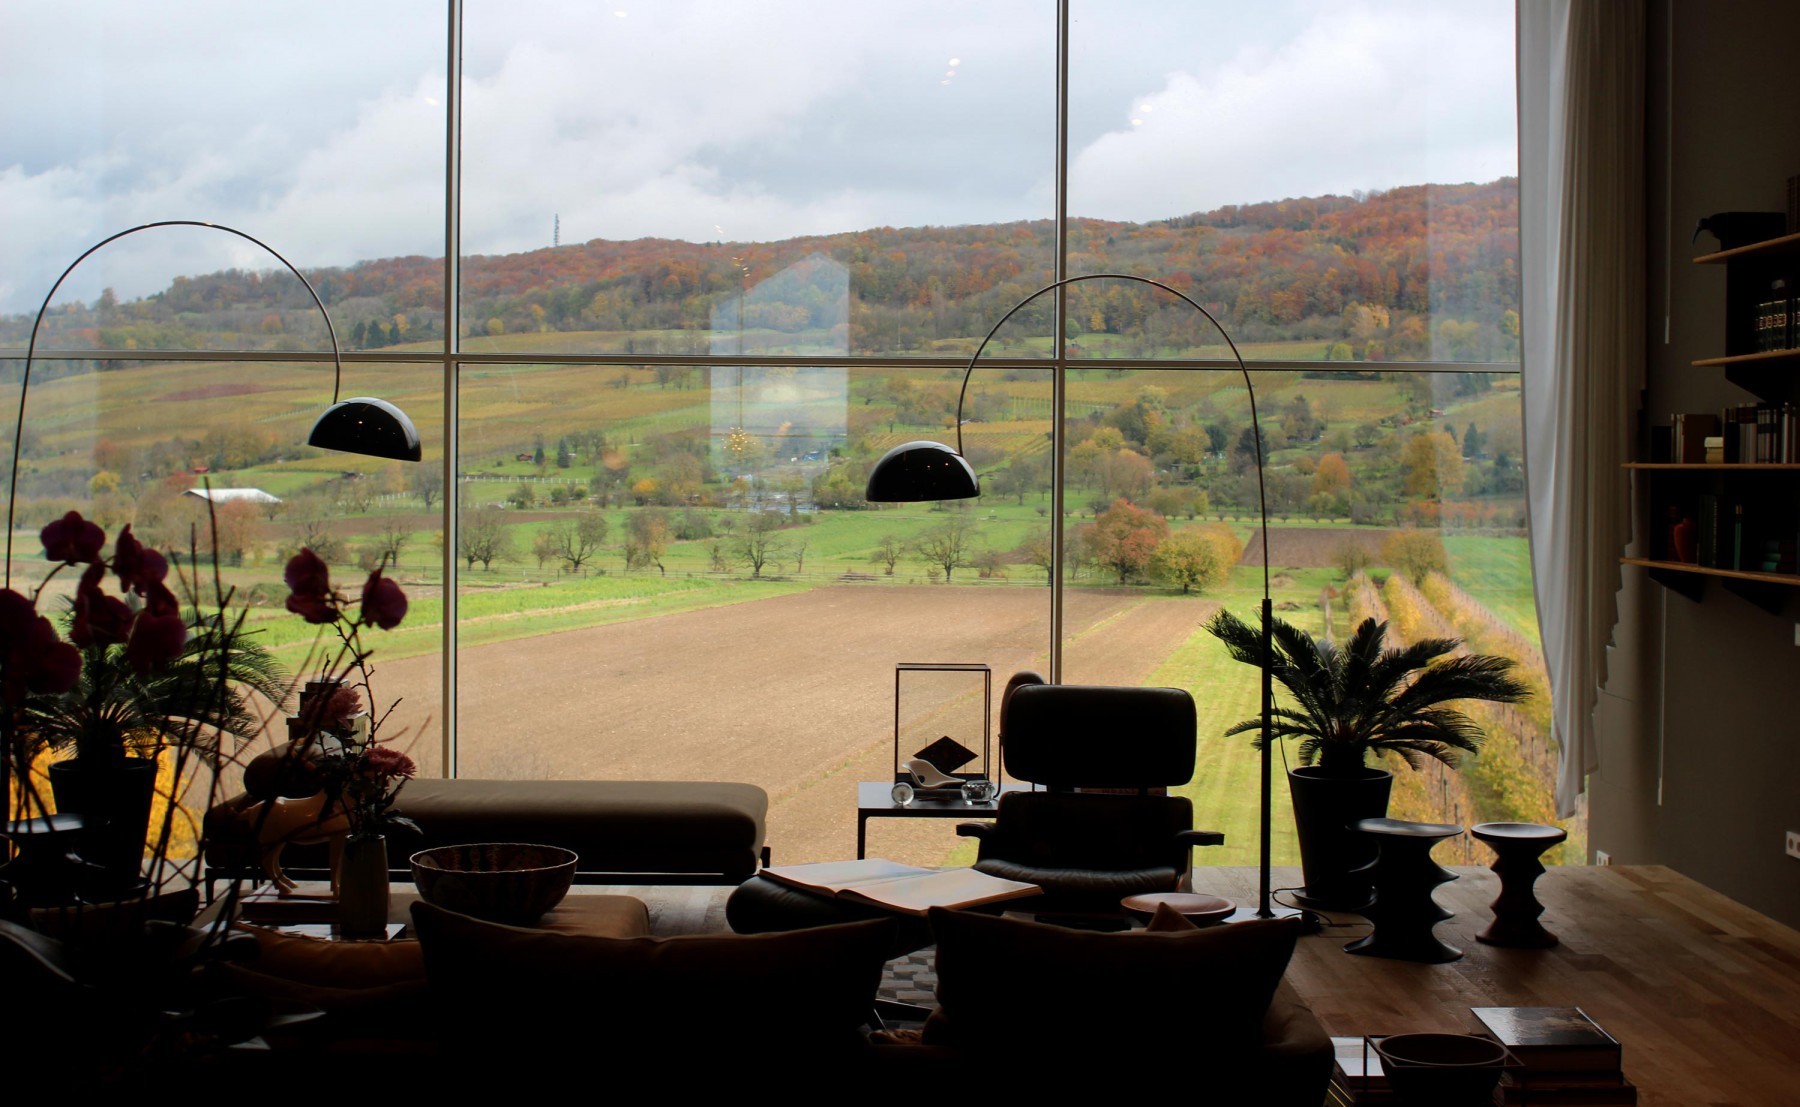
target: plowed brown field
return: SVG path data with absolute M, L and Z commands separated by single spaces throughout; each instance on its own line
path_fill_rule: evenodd
M 985 662 L 993 668 L 995 697 L 1013 670 L 1045 667 L 1049 597 L 1043 588 L 844 585 L 783 597 L 463 649 L 459 661 L 459 775 L 472 777 L 738 780 L 760 784 L 772 795 L 768 840 L 779 863 L 852 857 L 855 846 L 855 783 L 891 776 L 895 662 Z M 1144 596 L 1118 590 L 1068 591 L 1065 600 L 1065 682 L 1141 684 L 1216 606 L 1194 598 Z M 937 863 L 955 843 L 952 820 L 878 820 L 870 823 L 869 853 L 922 863 Z M 404 696 L 409 704 L 436 703 L 438 660 L 433 655 L 381 664 L 374 683 L 378 701 Z M 437 767 L 435 724 L 413 750 L 429 773 Z M 416 730 L 423 721 L 402 706 L 392 725 Z

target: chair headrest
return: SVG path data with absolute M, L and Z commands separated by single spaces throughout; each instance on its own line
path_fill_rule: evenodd
M 1015 689 L 1007 709 L 1003 756 L 1006 771 L 1017 779 L 1054 787 L 1134 788 L 1176 786 L 1192 779 L 1196 748 L 1196 713 L 1192 697 L 1183 689 L 1031 684 Z

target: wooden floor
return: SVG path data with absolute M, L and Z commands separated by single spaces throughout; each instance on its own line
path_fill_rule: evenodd
M 1458 963 L 1426 965 L 1344 954 L 1343 944 L 1368 932 L 1368 924 L 1351 914 L 1340 918 L 1348 924 L 1302 938 L 1287 976 L 1332 1035 L 1437 1030 L 1464 1032 L 1476 1029 L 1470 1006 L 1579 1006 L 1622 1043 L 1625 1074 L 1639 1087 L 1641 1107 L 1783 1107 L 1800 1104 L 1800 934 L 1662 867 L 1552 868 L 1537 883 L 1546 926 L 1562 939 L 1558 947 L 1540 951 L 1495 949 L 1473 940 L 1489 920 L 1499 881 L 1484 867 L 1460 867 L 1461 878 L 1436 890 L 1437 901 L 1458 914 L 1437 927 L 1437 935 L 1466 952 Z M 637 895 L 650 904 L 657 933 L 721 931 L 726 888 L 632 887 L 603 890 Z M 1195 872 L 1195 889 L 1254 904 L 1257 873 L 1245 868 L 1202 868 Z M 1276 869 L 1275 887 L 1299 884 L 1298 869 Z
M 1537 884 L 1546 927 L 1562 939 L 1558 948 L 1540 951 L 1494 949 L 1473 940 L 1489 920 L 1499 881 L 1484 868 L 1456 868 L 1463 878 L 1439 888 L 1435 898 L 1458 916 L 1439 925 L 1437 935 L 1466 954 L 1458 963 L 1423 965 L 1344 954 L 1341 946 L 1369 930 L 1364 921 L 1303 938 L 1287 976 L 1332 1035 L 1474 1029 L 1470 1006 L 1579 1006 L 1622 1043 L 1625 1074 L 1638 1086 L 1643 1107 L 1776 1107 L 1800 1103 L 1800 934 L 1662 867 L 1556 868 L 1548 871 Z M 1197 869 L 1195 888 L 1251 904 L 1255 900 L 1256 873 L 1248 869 Z M 1298 871 L 1277 869 L 1275 886 L 1298 884 Z

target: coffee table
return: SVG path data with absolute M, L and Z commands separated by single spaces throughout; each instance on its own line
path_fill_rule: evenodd
M 992 818 L 996 816 L 1000 796 L 987 803 L 973 804 L 959 798 L 935 798 L 917 797 L 903 807 L 892 800 L 893 781 L 858 783 L 857 860 L 866 858 L 866 824 L 870 818 L 936 818 L 971 819 Z M 1000 785 L 1000 795 L 1032 790 L 1029 784 L 1014 782 Z

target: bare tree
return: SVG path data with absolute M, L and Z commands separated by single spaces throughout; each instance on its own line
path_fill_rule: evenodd
M 935 568 L 943 569 L 946 582 L 950 581 L 955 568 L 971 565 L 972 545 L 977 529 L 963 513 L 953 513 L 945 521 L 919 537 L 914 548 L 920 559 Z
M 628 521 L 629 534 L 626 547 L 627 568 L 655 565 L 662 574 L 667 575 L 662 559 L 672 535 L 666 512 L 659 509 L 641 509 L 632 513 Z
M 885 569 L 885 575 L 893 576 L 898 562 L 904 554 L 906 549 L 905 543 L 896 534 L 883 535 L 876 549 L 871 555 L 870 560 L 875 563 L 883 565 Z
M 604 544 L 608 531 L 608 524 L 603 514 L 597 510 L 585 510 L 574 518 L 561 521 L 545 529 L 551 536 L 551 547 L 572 572 L 579 572 L 584 563 L 596 555 Z
M 1053 578 L 1054 560 L 1052 537 L 1048 527 L 1041 527 L 1028 535 L 1014 552 L 1026 563 L 1037 567 L 1046 573 L 1046 584 L 1051 583 Z
M 411 542 L 412 528 L 404 517 L 390 516 L 384 519 L 371 538 L 370 550 L 378 563 L 385 557 L 389 564 L 397 565 L 403 548 Z
M 341 492 L 341 501 L 349 511 L 357 513 L 366 513 L 373 504 L 376 494 L 374 483 L 361 474 L 346 476 L 340 480 Z
M 441 470 L 434 466 L 420 465 L 413 468 L 408 478 L 408 488 L 422 501 L 424 509 L 429 512 L 443 493 L 443 478 Z
M 336 514 L 319 496 L 308 496 L 293 502 L 289 517 L 296 529 L 297 545 L 311 550 L 319 557 L 329 563 L 341 560 L 346 552 L 343 541 L 336 536 Z
M 752 577 L 759 577 L 764 566 L 778 559 L 786 547 L 779 534 L 783 518 L 776 512 L 757 512 L 750 517 L 737 541 L 738 559 L 752 568 Z
M 518 560 L 511 533 L 504 520 L 504 514 L 498 509 L 490 506 L 476 509 L 463 515 L 459 520 L 457 539 L 459 556 L 465 559 L 471 569 L 478 560 L 485 570 L 490 570 L 494 561 L 510 562 Z

